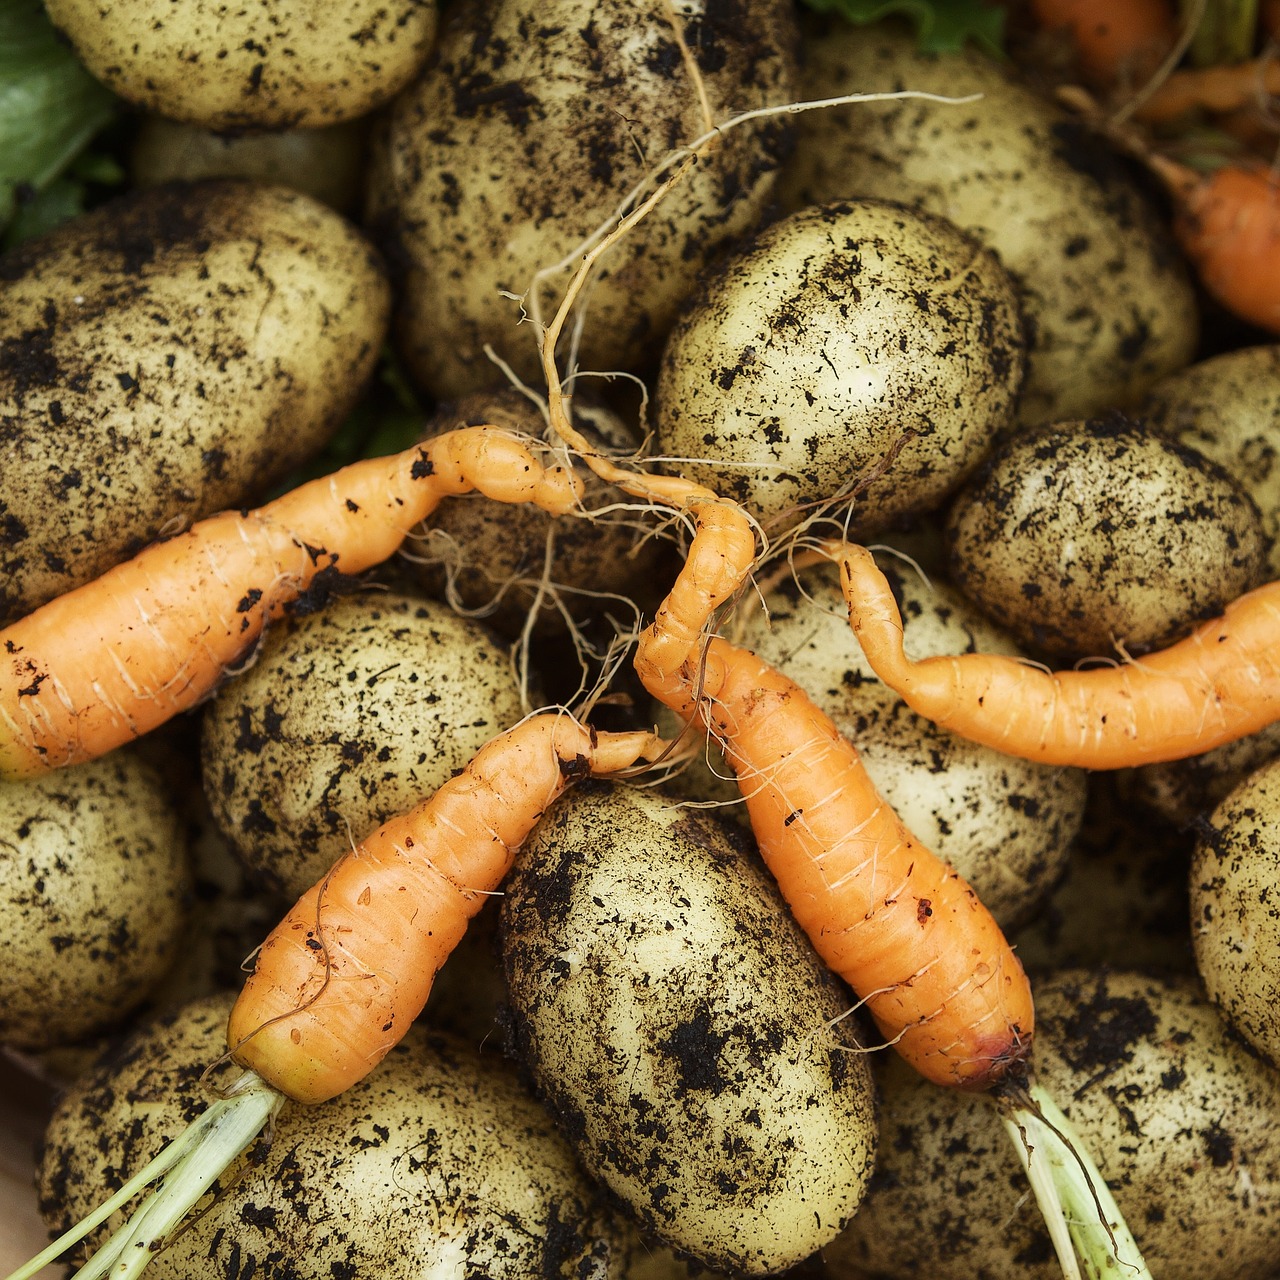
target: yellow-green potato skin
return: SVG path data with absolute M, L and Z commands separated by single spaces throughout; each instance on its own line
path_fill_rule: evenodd
M 516 1046 L 585 1167 L 631 1208 L 644 1229 L 700 1263 L 733 1274 L 768 1275 L 800 1262 L 832 1238 L 854 1212 L 870 1175 L 876 1132 L 867 1061 L 852 1034 L 851 999 L 813 953 L 759 862 L 727 827 L 653 791 L 589 783 L 553 805 L 520 855 L 502 901 L 501 931 Z
M 1280 761 L 1272 761 L 1248 777 L 1213 811 L 1196 846 L 1190 873 L 1192 938 L 1197 966 L 1209 994 L 1235 1029 L 1271 1063 L 1280 1067 L 1280 910 L 1280 839 L 1277 835 L 1277 819 L 1280 815 Z
M 656 448 L 660 455 L 681 459 L 670 467 L 742 504 L 772 527 L 794 524 L 813 505 L 860 486 L 855 497 L 840 504 L 849 536 L 860 538 L 937 505 L 977 467 L 997 434 L 1010 424 L 1023 368 L 1023 336 L 1014 286 L 994 256 L 943 218 L 879 200 L 849 200 L 802 210 L 764 229 L 711 272 L 667 340 L 657 386 Z
M 806 113 L 798 119 L 796 147 L 779 183 L 780 199 L 790 208 L 858 195 L 896 199 L 950 218 L 996 252 L 1018 284 L 1029 332 L 1028 370 L 1018 420 L 1031 424 L 1132 406 L 1158 378 L 1190 362 L 1196 349 L 1198 314 L 1191 280 L 1166 230 L 1106 143 L 973 47 L 955 54 L 923 55 L 909 32 L 887 24 L 871 28 L 835 23 L 810 29 L 804 44 L 806 96 L 816 99 L 840 94 L 910 90 L 956 97 L 980 93 L 981 99 L 959 105 L 907 99 Z
M 237 1161 L 217 1184 L 218 1197 L 154 1256 L 147 1273 L 159 1280 L 274 1276 L 305 1280 L 382 1276 L 383 1280 L 482 1277 L 492 1280 L 622 1280 L 631 1232 L 614 1224 L 544 1113 L 497 1052 L 481 1053 L 455 1038 L 414 1030 L 370 1075 L 334 1100 L 317 1107 L 287 1106 L 276 1120 L 270 1149 Z M 51 1225 L 64 1228 L 119 1187 L 210 1102 L 201 1075 L 225 1050 L 225 1029 L 231 996 L 200 1000 L 141 1033 L 75 1085 L 62 1101 L 47 1132 L 39 1174 L 42 1213 Z M 225 1068 L 213 1078 L 224 1086 L 230 1079 Z
M 386 102 L 409 81 L 428 53 L 439 21 L 436 0 L 344 0 L 340 3 L 317 3 L 313 0 L 249 0 L 241 5 L 208 0 L 46 0 L 48 13 L 93 75 L 127 101 L 167 117 L 217 130 L 312 128 L 358 118 Z
M 157 987 L 175 957 L 187 919 L 191 878 L 185 833 L 173 802 L 156 772 L 127 750 L 101 760 L 27 782 L 0 782 L 0 913 L 5 921 L 6 959 L 0 971 L 0 1044 L 33 1051 L 64 1045 L 117 1025 Z
M 1193 448 L 1223 467 L 1244 487 L 1260 509 L 1269 544 L 1268 571 L 1271 578 L 1280 578 L 1280 345 L 1264 345 L 1245 348 L 1212 357 L 1166 377 L 1153 387 L 1141 406 L 1141 416 L 1156 429 Z
M 492 384 L 497 366 L 484 354 L 488 343 L 526 379 L 541 383 L 534 326 L 521 323 L 522 305 L 507 295 L 525 295 L 536 273 L 570 256 L 585 238 L 613 220 L 623 199 L 671 149 L 688 143 L 738 112 L 792 100 L 795 32 L 792 7 L 783 0 L 709 0 L 689 5 L 652 0 L 484 0 L 454 7 L 429 68 L 394 104 L 370 177 L 370 222 L 390 239 L 389 252 L 405 273 L 396 326 L 398 345 L 416 380 L 439 397 L 451 398 Z M 588 292 L 577 362 L 585 370 L 637 369 L 652 362 L 698 269 L 725 240 L 748 229 L 763 213 L 779 163 L 777 123 L 727 132 L 667 199 L 600 260 Z M 542 299 L 542 320 L 549 322 L 576 262 L 551 277 Z M 679 39 L 696 62 L 705 103 L 685 61 Z
M 388 318 L 391 293 L 379 258 L 355 229 L 326 206 L 283 188 L 222 182 L 160 188 L 123 198 L 7 253 L 0 263 L 0 622 L 8 621 L 97 576 L 160 535 L 221 509 L 246 504 L 297 463 L 318 451 L 352 407 L 374 365 Z
M 1274 1137 L 1280 1118 L 1280 1076 L 1239 1042 L 1191 978 L 1068 970 L 1049 975 L 1037 985 L 1035 1072 L 1087 1143 L 1154 1275 L 1166 1280 L 1271 1280 L 1280 1246 L 1280 1157 Z M 989 1100 L 931 1086 L 887 1054 L 876 1074 L 881 1094 L 882 1141 L 874 1185 L 848 1231 L 823 1251 L 831 1280 L 867 1273 L 904 1280 L 1052 1280 L 1062 1275 L 1013 1146 Z
M 1049 425 L 1015 439 L 992 457 L 952 504 L 947 529 L 952 580 L 1027 649 L 1061 659 L 1115 657 L 1119 648 L 1134 656 L 1175 640 L 1259 583 L 1264 573 L 1266 541 L 1257 507 L 1230 474 L 1197 452 L 1117 414 L 1103 418 Z
M 522 718 L 524 710 L 506 651 L 482 624 L 456 616 L 445 605 L 391 593 L 374 592 L 332 601 L 326 608 L 273 628 L 251 670 L 225 685 L 206 713 L 202 731 L 202 760 L 206 791 L 217 823 L 260 880 L 296 899 L 339 858 L 385 819 L 414 807 L 467 764 L 484 743 Z
M 877 679 L 850 630 L 835 566 L 811 569 L 766 595 L 757 609 L 748 600 L 735 616 L 734 638 L 796 681 L 856 747 L 876 788 L 921 842 L 954 866 L 1005 929 L 1027 920 L 1064 869 L 1069 845 L 1081 826 L 1086 794 L 1085 775 L 1081 770 L 1049 768 L 1012 758 L 947 733 L 913 712 Z M 1018 649 L 969 602 L 943 582 L 927 583 L 910 568 L 881 557 L 901 602 L 909 653 L 914 658 L 977 651 L 1016 654 Z

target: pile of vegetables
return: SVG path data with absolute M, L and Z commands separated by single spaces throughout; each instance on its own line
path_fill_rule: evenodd
M 1215 0 L 1175 13 L 1159 0 L 998 7 L 980 0 L 541 0 L 242 9 L 141 0 L 0 0 L 0 902 L 14 954 L 0 990 L 0 1046 L 56 1103 L 38 1158 L 38 1206 L 53 1244 L 13 1244 L 14 1280 L 61 1258 L 81 1276 L 521 1276 L 1186 1277 L 1274 1280 L 1280 1171 L 1272 803 L 1280 730 L 1276 637 L 1280 362 L 1272 117 L 1237 90 L 1270 75 L 1269 15 Z

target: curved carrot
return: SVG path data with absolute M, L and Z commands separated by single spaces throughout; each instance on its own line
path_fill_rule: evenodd
M 145 733 L 206 697 L 232 668 L 252 653 L 267 624 L 327 576 L 357 574 L 393 555 L 411 529 L 447 497 L 475 490 L 504 503 L 532 502 L 557 515 L 574 508 L 581 481 L 560 467 L 545 468 L 521 440 L 487 427 L 459 429 L 392 457 L 365 460 L 311 482 L 254 511 L 221 513 L 145 550 L 91 583 L 68 593 L 0 632 L 0 778 L 21 778 L 92 759 Z
M 939 1085 L 974 1090 L 990 1089 L 1027 1057 L 1035 1024 L 1030 987 L 1020 964 L 993 918 L 962 878 L 913 837 L 889 805 L 879 797 L 853 746 L 795 683 L 750 652 L 715 637 L 706 648 L 696 697 L 685 677 L 645 681 L 650 692 L 687 719 L 699 712 L 722 744 L 739 781 L 762 855 L 797 919 L 826 963 L 863 999 L 887 1040 L 919 1073 Z
M 839 562 L 852 628 L 877 676 L 917 712 L 944 728 L 1005 753 L 1048 764 L 1113 769 L 1184 758 L 1251 734 L 1280 718 L 1280 582 L 1272 582 L 1234 601 L 1225 612 L 1170 648 L 1121 665 L 1051 673 L 1005 655 L 967 654 L 912 661 L 903 650 L 903 621 L 887 580 L 866 548 L 846 544 L 831 553 Z
M 30 1278 L 155 1182 L 154 1188 L 77 1275 L 136 1277 L 213 1182 L 287 1100 L 319 1103 L 350 1087 L 376 1066 L 422 1011 L 436 973 L 488 896 L 497 889 L 519 847 L 552 801 L 578 778 L 624 770 L 661 745 L 650 733 L 597 733 L 563 713 L 532 717 L 486 744 L 466 768 L 415 809 L 386 823 L 344 858 L 304 896 L 268 938 L 228 1021 L 230 1055 L 247 1069 L 238 1081 L 115 1195 L 7 1279 Z
M 1280 188 L 1273 173 L 1265 168 L 1224 167 L 1200 178 L 1174 165 L 1151 162 L 1172 189 L 1180 207 L 1174 225 L 1175 233 L 1209 293 L 1234 314 L 1273 333 L 1280 334 Z

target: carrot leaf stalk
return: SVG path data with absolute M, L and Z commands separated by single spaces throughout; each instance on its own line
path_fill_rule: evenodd
M 75 1225 L 5 1280 L 27 1280 L 97 1228 L 119 1209 L 152 1185 L 152 1190 L 129 1217 L 75 1274 L 81 1280 L 92 1280 L 105 1275 L 124 1280 L 140 1275 L 165 1240 L 202 1198 L 212 1184 L 249 1145 L 285 1102 L 284 1096 L 248 1070 L 234 1084 L 229 1094 L 216 1100 L 115 1195 Z
M 1077 1254 L 1089 1280 L 1152 1280 L 1150 1271 L 1104 1179 L 1072 1125 L 1044 1087 L 1030 1078 L 996 1091 L 1000 1113 L 1040 1207 L 1066 1280 L 1079 1280 Z

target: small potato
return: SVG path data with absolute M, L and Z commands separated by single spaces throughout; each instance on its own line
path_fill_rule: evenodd
M 363 116 L 393 97 L 426 58 L 436 31 L 439 10 L 434 0 L 359 0 L 319 4 L 296 0 L 231 5 L 210 0 L 45 0 L 49 14 L 91 73 L 128 102 L 173 119 L 215 130 L 279 129 L 328 125 Z
M 936 505 L 976 468 L 998 432 L 1010 424 L 1023 367 L 1023 334 L 1013 284 L 994 256 L 942 218 L 878 200 L 853 200 L 806 209 L 772 225 L 709 274 L 667 342 L 657 388 L 656 450 L 679 460 L 672 468 L 745 505 L 770 526 L 794 524 L 805 506 L 841 497 L 852 510 L 848 531 L 856 538 Z
M 1135 655 L 1171 642 L 1260 581 L 1267 544 L 1257 508 L 1230 475 L 1203 456 L 1116 414 L 1103 419 L 1056 424 L 1014 440 L 991 459 L 953 503 L 947 525 L 953 581 L 1026 647 L 1058 658 L 1107 657 L 1119 646 Z
M 1280 344 L 1244 348 L 1213 357 L 1164 378 L 1151 389 L 1141 408 L 1142 416 L 1152 427 L 1193 448 L 1223 467 L 1240 483 L 1259 508 L 1269 542 L 1268 576 L 1280 578 Z
M 147 1273 L 153 1280 L 261 1276 L 314 1280 L 378 1276 L 385 1280 L 479 1277 L 495 1280 L 621 1280 L 632 1244 L 629 1231 L 615 1227 L 548 1119 L 497 1053 L 479 1053 L 448 1037 L 413 1031 L 369 1076 L 334 1100 L 316 1107 L 287 1106 L 275 1123 L 273 1142 L 257 1159 L 241 1158 L 217 1184 L 217 1198 L 152 1259 Z M 60 1105 L 47 1131 L 39 1174 L 42 1211 L 52 1228 L 62 1228 L 117 1189 L 208 1103 L 201 1072 L 222 1054 L 230 996 L 199 1001 L 141 1033 L 72 1088 Z
M 778 185 L 788 208 L 863 195 L 895 200 L 948 217 L 994 252 L 1016 281 L 1028 327 L 1027 377 L 1019 407 L 1019 421 L 1033 424 L 1131 407 L 1155 380 L 1191 361 L 1197 341 L 1198 311 L 1190 278 L 1168 232 L 1110 146 L 1080 122 L 1019 81 L 1009 68 L 971 47 L 954 54 L 921 54 L 910 32 L 889 24 L 859 28 L 840 22 L 811 27 L 804 46 L 806 97 L 911 90 L 953 97 L 982 95 L 962 104 L 905 99 L 810 112 L 798 118 L 796 148 Z
M 224 687 L 206 712 L 201 743 L 205 786 L 217 822 L 260 879 L 295 898 L 316 882 L 336 859 L 383 821 L 427 798 L 493 736 L 523 717 L 520 694 L 506 655 L 487 630 L 435 602 L 381 593 L 339 599 L 322 611 L 284 623 L 271 631 L 253 668 Z
M 110 1028 L 140 1004 L 160 982 L 175 957 L 186 919 L 191 884 L 185 833 L 174 806 L 158 775 L 132 751 L 124 750 L 98 761 L 32 780 L 0 783 L 0 909 L 6 928 L 6 960 L 0 971 L 0 1044 L 33 1051 L 59 1046 Z
M 1081 770 L 1049 768 L 1012 758 L 947 733 L 915 714 L 876 677 L 851 632 L 834 565 L 800 573 L 797 580 L 767 594 L 760 609 L 740 609 L 734 638 L 794 679 L 858 749 L 873 783 L 915 836 L 958 870 L 1005 929 L 1027 919 L 1065 867 L 1068 847 L 1079 828 L 1085 804 L 1085 776 Z M 1017 653 L 1013 644 L 970 603 L 945 584 L 926 585 L 915 573 L 890 571 L 900 596 L 912 658 L 972 651 Z
M 523 312 L 550 322 L 585 238 L 612 224 L 624 199 L 671 149 L 687 144 L 737 112 L 791 100 L 795 23 L 789 0 L 753 0 L 752 4 L 623 0 L 491 0 L 454 6 L 431 65 L 395 102 L 370 175 L 370 224 L 389 240 L 388 255 L 405 270 L 395 333 L 412 376 L 437 397 L 452 398 L 490 385 L 497 369 L 484 350 L 489 345 L 526 380 L 541 379 L 535 326 L 520 323 Z M 577 313 L 585 320 L 574 346 L 579 367 L 600 372 L 644 368 L 655 358 L 697 271 L 728 238 L 741 234 L 762 216 L 778 165 L 781 127 L 776 121 L 726 132 L 665 201 L 601 258 Z M 539 287 L 540 314 L 524 295 L 544 268 L 552 274 Z
M 799 1262 L 830 1240 L 854 1212 L 870 1174 L 876 1135 L 868 1068 L 851 1030 L 848 997 L 799 932 L 769 877 L 729 828 L 650 792 L 600 784 L 580 787 L 551 808 L 518 859 L 502 904 L 501 929 L 516 1046 L 585 1166 L 636 1213 L 643 1228 L 704 1265 L 738 1274 L 767 1275 Z
M 1087 1143 L 1154 1274 L 1164 1280 L 1271 1280 L 1280 1243 L 1280 1154 L 1274 1136 L 1280 1121 L 1280 1076 L 1240 1045 L 1191 979 L 1073 970 L 1057 973 L 1037 987 L 1036 1073 Z M 881 1087 L 883 1138 L 874 1186 L 849 1230 L 823 1252 L 833 1280 L 868 1273 L 911 1280 L 1059 1280 L 1062 1276 L 1017 1156 L 988 1099 L 936 1089 L 892 1059 L 877 1076 Z
M 161 534 L 223 508 L 242 505 L 322 447 L 352 407 L 376 361 L 391 304 L 384 270 L 367 242 L 331 209 L 294 192 L 247 183 L 222 182 L 163 188 L 129 195 L 8 252 L 0 262 L 0 437 L 3 441 L 4 483 L 0 504 L 0 622 L 9 621 L 100 574 Z
M 138 127 L 130 157 L 131 177 L 136 187 L 152 187 L 176 180 L 193 181 L 211 178 L 239 178 L 285 186 L 321 201 L 340 212 L 350 213 L 358 204 L 365 157 L 365 128 L 358 122 L 317 129 L 299 129 L 259 134 L 229 136 L 152 115 Z
M 1234 1028 L 1274 1065 L 1280 1066 L 1280 802 L 1280 761 L 1273 761 L 1254 772 L 1215 809 L 1193 855 L 1190 878 L 1192 935 L 1197 966 L 1209 993 Z

